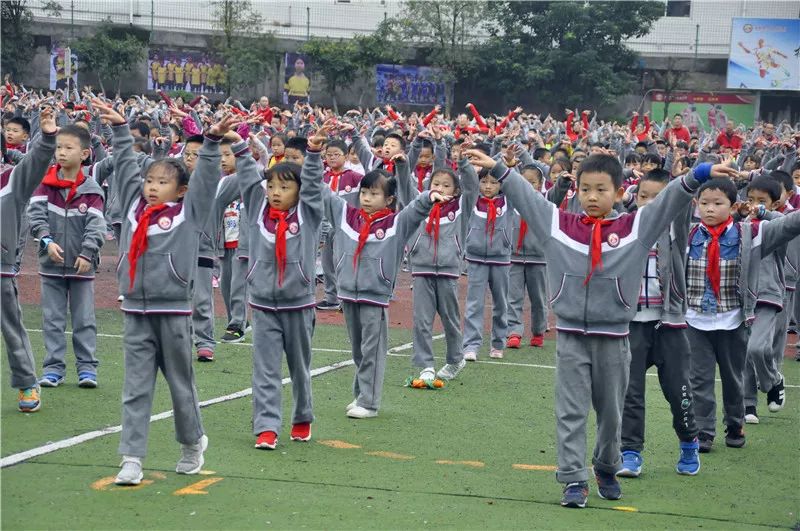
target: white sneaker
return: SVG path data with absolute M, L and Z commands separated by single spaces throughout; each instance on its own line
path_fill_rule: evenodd
M 347 405 L 345 409 L 346 411 L 347 412 L 357 407 L 357 399 L 354 399 L 352 402 Z
M 463 360 L 468 361 L 477 361 L 477 353 L 473 351 L 465 351 L 463 355 Z
M 141 459 L 137 457 L 127 456 L 123 456 L 121 464 L 121 469 L 115 479 L 115 485 L 130 486 L 141 484 L 140 483 L 143 477 Z
M 118 302 L 122 302 L 124 301 L 124 297 L 123 295 L 119 295 L 117 299 Z
M 203 435 L 197 443 L 189 445 L 181 445 L 181 458 L 178 462 L 176 468 L 176 473 L 190 475 L 199 473 L 204 463 L 204 457 L 203 453 L 207 449 L 209 440 L 207 436 Z
M 760 420 L 758 416 L 755 414 L 747 414 L 744 416 L 744 420 L 746 424 L 759 424 Z
M 419 379 L 424 381 L 427 384 L 432 384 L 436 377 L 435 369 L 433 367 L 423 368 L 419 376 Z
M 364 408 L 359 406 L 355 406 L 355 407 L 347 411 L 347 416 L 351 418 L 360 419 L 378 417 L 378 411 Z
M 437 376 L 443 380 L 451 380 L 456 378 L 457 376 L 466 365 L 466 361 L 463 359 L 456 364 L 446 364 L 437 372 Z
M 500 349 L 496 349 L 492 348 L 490 352 L 490 358 L 498 359 L 502 359 L 504 355 L 504 351 Z

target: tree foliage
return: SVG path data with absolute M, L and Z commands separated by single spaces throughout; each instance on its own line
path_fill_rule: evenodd
M 27 71 L 31 63 L 34 41 L 32 32 L 33 14 L 31 10 L 32 4 L 27 0 L 3 0 L 0 4 L 1 18 L 0 23 L 2 35 L 0 45 L 2 51 L 1 68 L 4 74 L 10 74 L 13 78 L 18 78 Z M 39 6 L 48 16 L 59 17 L 61 13 L 61 5 L 51 0 L 40 2 Z
M 72 48 L 77 54 L 79 59 L 78 64 L 81 71 L 93 72 L 97 75 L 101 90 L 106 91 L 106 82 L 112 81 L 118 93 L 124 74 L 135 70 L 146 56 L 147 42 L 138 37 L 133 33 L 127 32 L 125 28 L 113 26 L 110 22 L 103 22 L 93 35 L 78 39 L 72 43 Z

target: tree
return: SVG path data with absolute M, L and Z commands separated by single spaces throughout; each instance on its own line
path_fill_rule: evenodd
M 680 88 L 686 75 L 685 71 L 679 70 L 676 66 L 676 61 L 674 57 L 667 58 L 667 66 L 666 70 L 658 72 L 656 76 L 659 85 L 662 89 L 664 93 L 664 101 L 663 120 L 667 120 L 669 115 L 669 108 L 673 93 Z
M 31 30 L 33 19 L 30 2 L 26 0 L 3 0 L 0 4 L 1 18 L 0 22 L 1 28 L 1 39 L 0 46 L 2 53 L 0 68 L 5 74 L 10 74 L 15 78 L 19 77 L 28 70 L 31 62 L 34 45 L 33 37 Z M 52 0 L 46 0 L 41 3 L 40 7 L 48 16 L 59 17 L 61 12 L 61 5 Z
M 610 103 L 629 91 L 634 78 L 629 72 L 633 66 L 637 55 L 622 42 L 627 39 L 646 35 L 656 19 L 663 15 L 663 3 L 644 1 L 612 2 L 521 2 L 490 2 L 487 12 L 491 37 L 483 47 L 480 79 L 514 99 L 531 92 L 536 93 L 537 101 L 560 107 Z
M 108 21 L 101 24 L 94 35 L 78 39 L 72 44 L 72 48 L 79 56 L 79 70 L 94 72 L 97 76 L 101 91 L 106 92 L 104 80 L 117 83 L 115 89 L 118 94 L 124 74 L 137 68 L 146 55 L 147 42 L 132 33 L 128 33 L 126 28 L 114 26 Z
M 462 0 L 442 0 L 433 2 L 422 0 L 406 0 L 402 12 L 396 17 L 390 20 L 390 25 L 399 41 L 416 46 L 431 64 L 441 69 L 443 74 L 442 81 L 452 87 L 452 83 L 464 78 L 473 71 L 478 62 L 477 48 L 480 42 L 480 34 L 485 21 L 487 3 L 482 1 Z M 448 114 L 452 105 L 452 90 L 447 90 L 446 107 Z
M 229 96 L 232 90 L 240 90 L 254 86 L 264 82 L 267 74 L 272 68 L 276 54 L 274 35 L 270 32 L 260 32 L 263 25 L 261 16 L 254 11 L 249 0 L 220 0 L 212 2 L 214 22 L 213 26 L 223 34 L 214 38 L 214 48 L 222 57 L 227 68 L 226 85 L 226 92 Z

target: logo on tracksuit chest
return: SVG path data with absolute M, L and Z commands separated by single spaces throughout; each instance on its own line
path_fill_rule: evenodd
M 378 240 L 382 240 L 385 236 L 385 231 L 382 229 L 380 228 L 375 231 L 375 236 Z
M 172 222 L 171 218 L 164 216 L 158 219 L 157 223 L 159 227 L 163 230 L 167 230 L 171 227 L 172 223 Z
M 81 214 L 85 214 L 88 210 L 88 207 L 86 203 L 80 203 L 80 206 L 79 204 L 78 209 Z
M 617 233 L 610 233 L 607 237 L 607 242 L 609 246 L 613 247 L 617 247 L 620 243 L 620 239 Z

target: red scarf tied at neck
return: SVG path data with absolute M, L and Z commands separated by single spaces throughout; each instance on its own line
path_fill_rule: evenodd
M 387 171 L 388 173 L 392 174 L 394 173 L 395 161 L 390 159 L 383 159 L 383 169 Z
M 523 247 L 525 237 L 527 232 L 528 226 L 524 218 L 520 223 L 520 228 L 518 240 L 517 245 L 517 252 L 520 253 Z
M 132 236 L 128 254 L 129 268 L 129 276 L 130 280 L 129 289 L 133 288 L 136 272 L 136 267 L 138 259 L 146 252 L 148 245 L 148 238 L 147 234 L 151 217 L 169 207 L 166 203 L 154 206 L 147 206 L 138 221 L 138 225 Z
M 76 194 L 78 187 L 85 182 L 85 176 L 80 168 L 74 181 L 58 178 L 58 172 L 62 169 L 60 165 L 57 164 L 50 167 L 45 175 L 42 184 L 58 188 L 65 189 L 69 188 L 69 191 L 66 200 L 67 205 Z
M 434 243 L 434 260 L 436 260 L 438 249 L 438 242 L 440 230 L 441 207 L 442 203 L 437 202 L 433 206 L 430 212 L 426 226 L 426 231 L 429 236 L 432 236 Z
M 286 220 L 289 212 L 270 208 L 268 215 L 269 219 L 277 221 L 275 232 L 275 255 L 278 267 L 278 285 L 281 287 L 284 279 L 286 264 L 286 232 L 288 228 L 288 224 Z
M 357 269 L 359 256 L 369 236 L 371 224 L 378 219 L 385 217 L 394 213 L 391 209 L 385 208 L 369 215 L 364 209 L 359 210 L 359 216 L 363 219 L 363 223 L 359 232 L 358 246 L 354 254 L 353 263 L 354 269 Z
M 338 172 L 330 171 L 330 187 L 332 191 L 337 192 L 339 191 L 339 182 L 341 175 L 345 172 Z
M 707 262 L 706 273 L 717 300 L 719 300 L 720 294 L 720 284 L 721 280 L 720 265 L 720 250 L 719 239 L 732 221 L 732 217 L 729 217 L 726 221 L 714 227 L 710 227 L 703 223 L 703 227 L 707 230 L 711 238 L 707 248 Z
M 487 208 L 486 213 L 487 213 L 486 226 L 486 232 L 489 233 L 490 243 L 492 242 L 493 237 L 495 230 L 495 226 L 497 214 L 497 207 L 495 206 L 495 202 L 496 198 L 479 197 L 479 203 L 485 203 Z
M 592 225 L 592 230 L 590 246 L 591 266 L 590 270 L 584 281 L 584 286 L 588 284 L 595 269 L 599 265 L 602 269 L 602 237 L 601 235 L 602 227 L 611 224 L 613 220 L 608 220 L 601 218 L 597 218 L 586 216 L 581 218 L 581 223 L 588 225 Z

